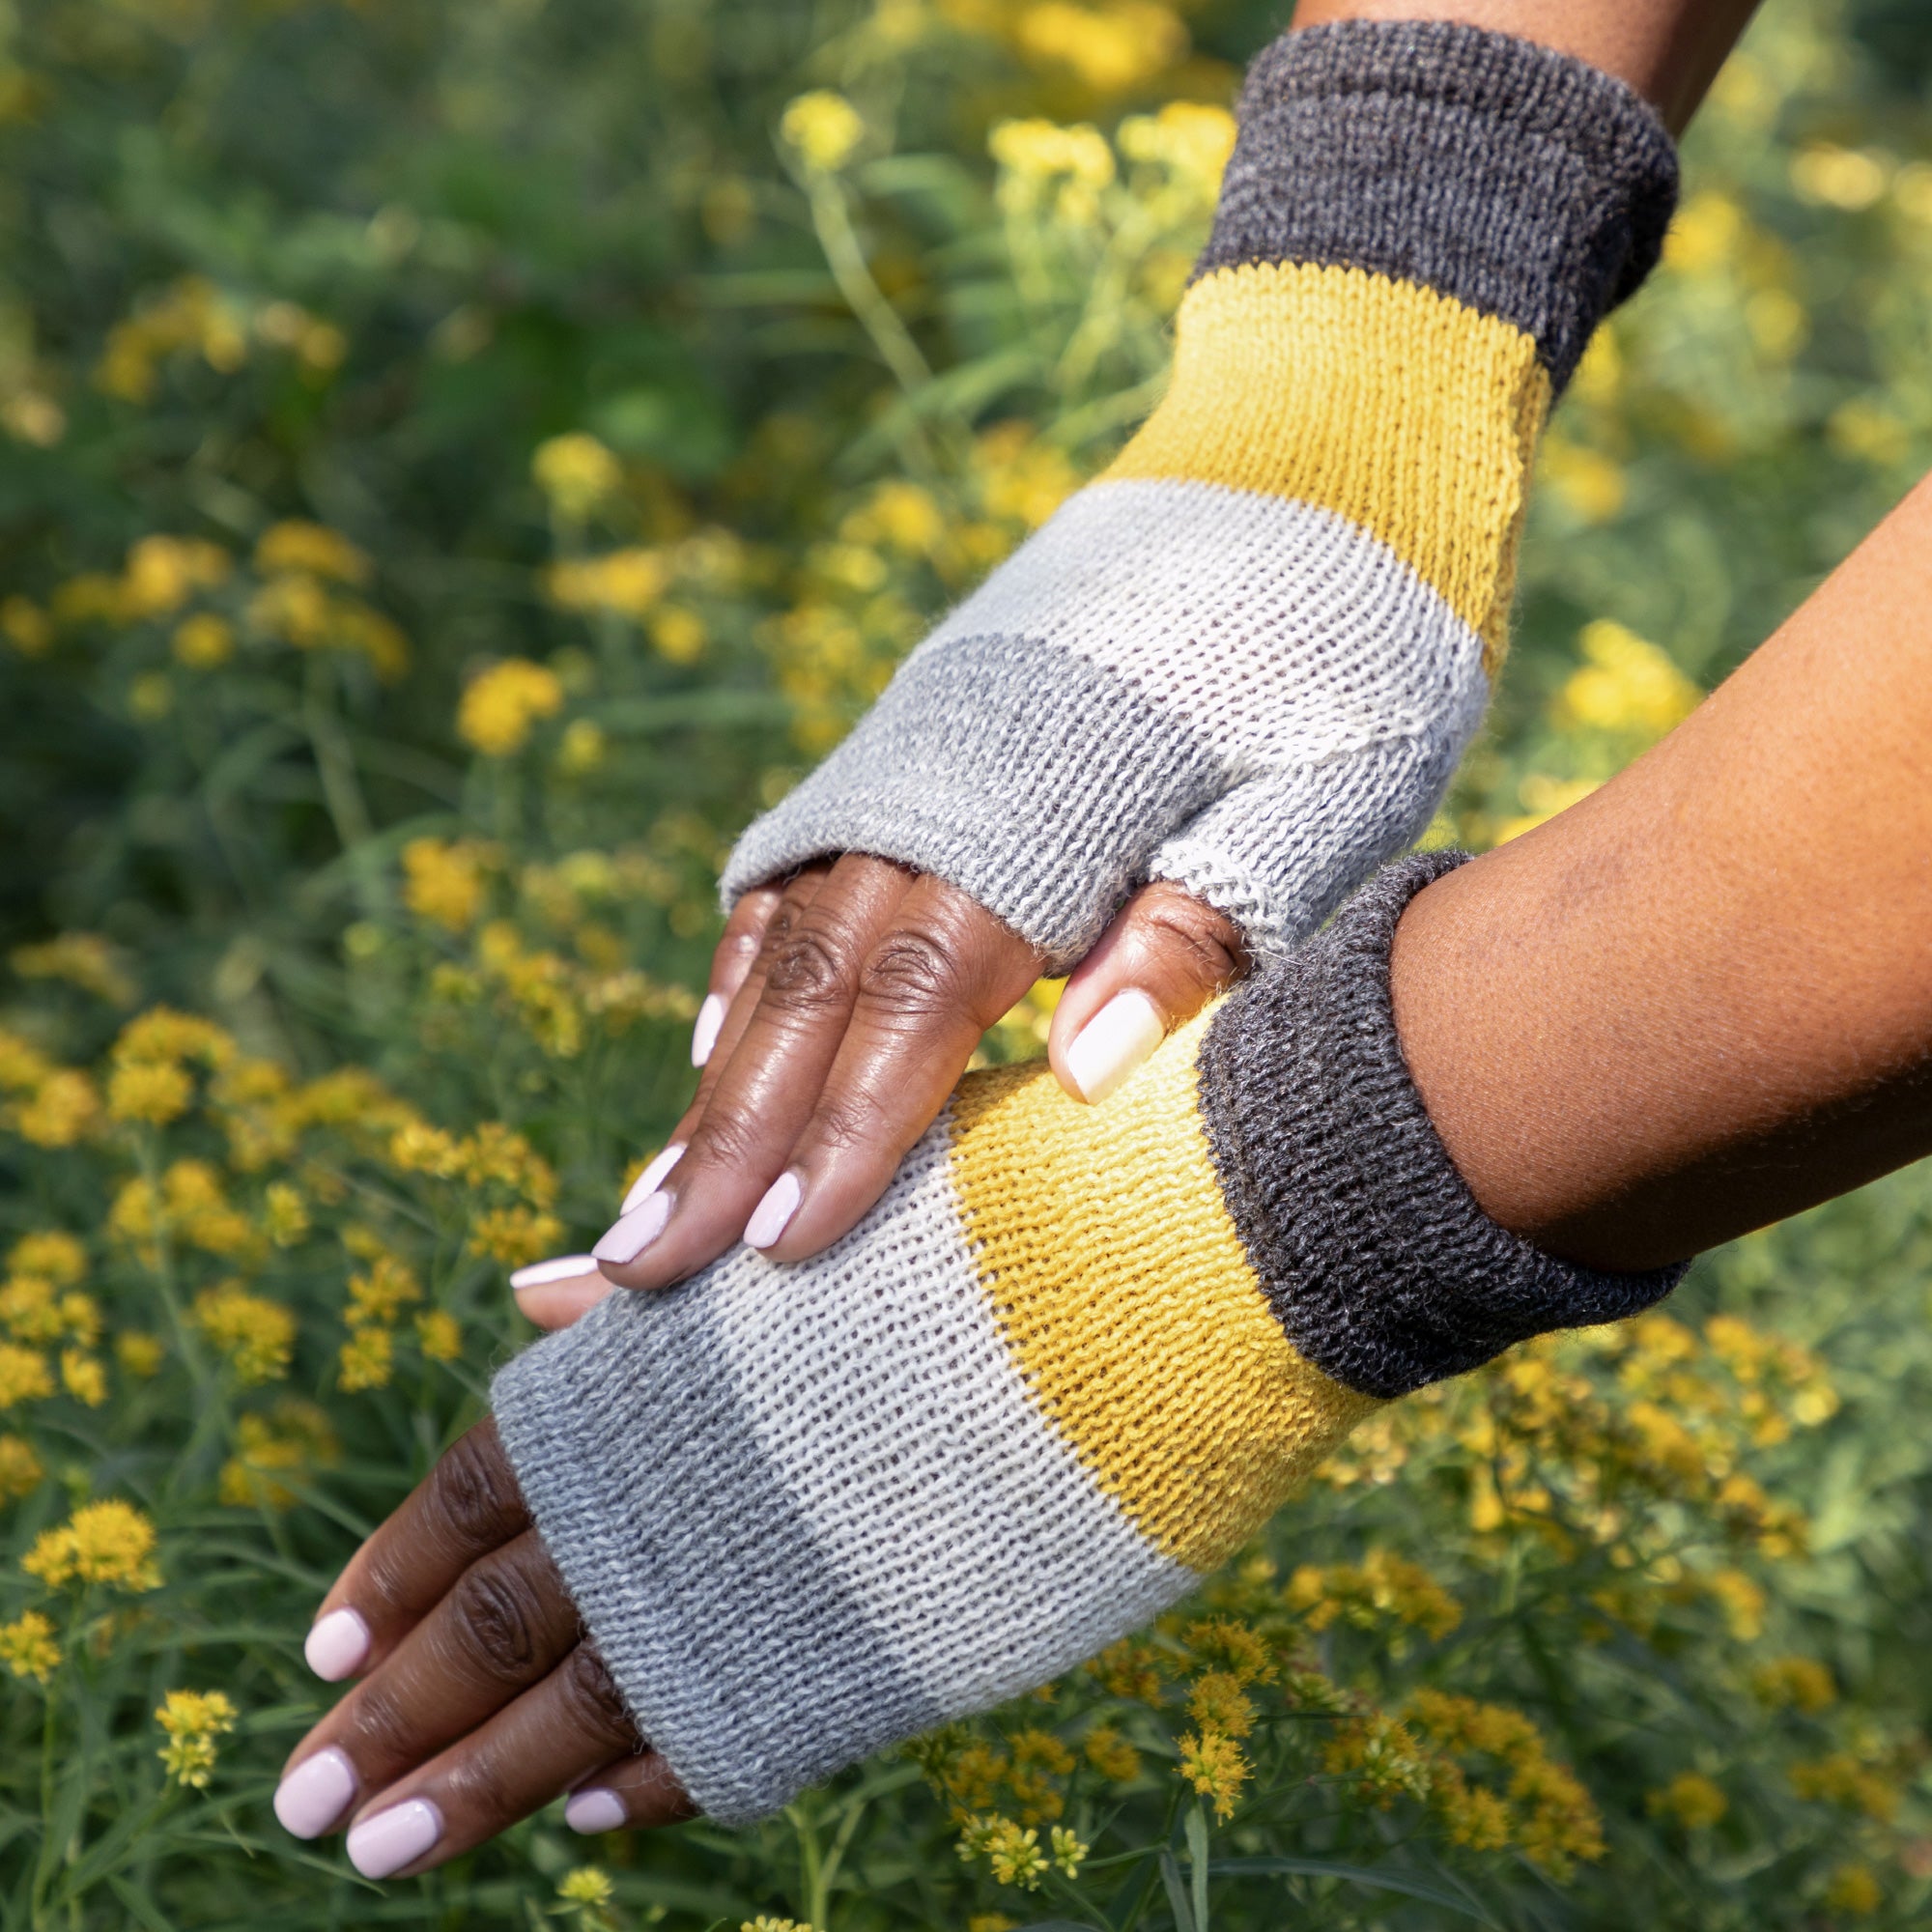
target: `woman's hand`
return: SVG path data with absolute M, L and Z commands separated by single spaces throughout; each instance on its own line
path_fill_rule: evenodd
M 744 896 L 715 952 L 709 993 L 694 1033 L 693 1060 L 705 1068 L 696 1096 L 663 1151 L 641 1177 L 593 1256 L 543 1264 L 512 1277 L 524 1312 L 546 1328 L 567 1324 L 615 1284 L 659 1289 L 690 1275 L 741 1239 L 786 1263 L 819 1252 L 858 1223 L 940 1110 L 983 1034 L 1037 978 L 1040 956 L 964 892 L 884 860 L 851 854 Z M 1102 1101 L 1149 1057 L 1165 1033 L 1188 1020 L 1240 971 L 1244 958 L 1233 923 L 1173 884 L 1154 883 L 1134 895 L 1070 977 L 1052 1022 L 1048 1057 L 1064 1087 L 1081 1100 Z
M 639 1738 L 535 1529 L 491 1419 L 454 1443 L 426 1479 L 361 1548 L 323 1603 L 304 1650 L 312 1668 L 327 1680 L 362 1679 L 292 1752 L 273 1804 L 283 1826 L 301 1839 L 347 1826 L 349 1858 L 370 1879 L 416 1874 L 470 1849 L 570 1791 L 565 1821 L 582 1833 L 664 1825 L 695 1814 L 665 1761 Z

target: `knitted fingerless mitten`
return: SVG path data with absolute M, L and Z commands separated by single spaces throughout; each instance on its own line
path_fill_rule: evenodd
M 1621 82 L 1536 44 L 1456 24 L 1346 23 L 1284 36 L 1252 68 L 1212 235 L 1179 314 L 1168 396 L 1105 474 L 1076 496 L 908 659 L 875 708 L 820 768 L 744 836 L 724 873 L 726 900 L 816 856 L 851 849 L 894 858 L 961 886 L 1064 968 L 1088 949 L 1125 892 L 1150 876 L 1175 879 L 1231 915 L 1259 957 L 1306 935 L 1371 868 L 1420 835 L 1481 717 L 1503 647 L 1528 474 L 1541 426 L 1601 316 L 1636 288 L 1656 258 L 1676 192 L 1674 148 L 1654 113 Z
M 618 1293 L 503 1369 L 493 1392 L 501 1435 L 544 1539 L 639 1724 L 707 1813 L 744 1822 L 881 1747 L 1038 1685 L 1154 1616 L 1256 1532 L 1311 1467 L 1378 1405 L 1551 1327 L 1625 1317 L 1668 1292 L 1681 1270 L 1609 1277 L 1555 1261 L 1489 1221 L 1455 1172 L 1407 1076 L 1389 1009 L 1388 946 L 1407 898 L 1454 861 L 1435 854 L 1391 867 L 1314 942 L 1172 1038 L 1133 1084 L 1099 1109 L 1072 1103 L 1040 1065 L 969 1075 L 866 1222 L 821 1257 L 787 1267 L 743 1248 L 670 1293 Z

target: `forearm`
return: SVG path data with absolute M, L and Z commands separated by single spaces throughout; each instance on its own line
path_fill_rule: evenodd
M 1622 80 L 1653 104 L 1674 135 L 1683 131 L 1757 4 L 1757 0 L 1571 0 L 1554 7 L 1547 0 L 1299 0 L 1293 24 L 1298 29 L 1346 20 L 1440 20 L 1467 24 L 1533 41 L 1583 61 Z
M 1594 1265 L 1634 1269 L 1676 1259 L 1813 1205 L 1932 1150 L 1932 480 L 1927 480 L 1690 720 L 1610 784 L 1547 825 L 1443 878 L 1415 899 L 1398 930 L 1391 974 L 1402 1046 L 1438 1131 L 1478 1200 L 1501 1224 L 1552 1251 Z

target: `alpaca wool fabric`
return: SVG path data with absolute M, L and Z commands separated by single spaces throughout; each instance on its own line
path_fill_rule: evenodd
M 1074 1103 L 1039 1065 L 968 1075 L 865 1222 L 818 1258 L 784 1266 L 744 1248 L 665 1293 L 618 1293 L 506 1366 L 492 1389 L 499 1432 L 542 1537 L 636 1720 L 707 1814 L 730 1824 L 765 1816 L 805 1787 L 888 1745 L 1037 1686 L 1151 1619 L 1254 1535 L 1314 1466 L 1386 1398 L 1467 1367 L 1530 1333 L 1632 1313 L 1668 1292 L 1682 1270 L 1607 1277 L 1548 1258 L 1488 1220 L 1450 1164 L 1403 1064 L 1387 992 L 1389 943 L 1404 904 L 1453 860 L 1433 856 L 1393 866 L 1304 948 L 1172 1037 L 1135 1081 L 1099 1108 Z
M 1534 43 L 1453 23 L 1349 22 L 1284 35 L 1252 67 L 1213 229 L 1178 314 L 1168 394 L 1104 474 L 1076 495 L 922 643 L 849 738 L 739 841 L 723 880 L 725 899 L 829 853 L 870 852 L 940 876 L 976 896 L 1063 970 L 1087 951 L 1126 893 L 1151 878 L 1173 879 L 1231 916 L 1256 958 L 1279 955 L 1427 825 L 1482 717 L 1503 653 L 1529 474 L 1542 426 L 1602 315 L 1635 289 L 1656 260 L 1676 194 L 1675 150 L 1653 111 L 1618 80 Z

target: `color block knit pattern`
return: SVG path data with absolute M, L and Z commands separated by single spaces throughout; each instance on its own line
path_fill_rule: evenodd
M 505 1367 L 493 1390 L 500 1433 L 544 1539 L 639 1724 L 708 1814 L 742 1823 L 877 1748 L 1043 1683 L 1174 1603 L 1262 1526 L 1309 1469 L 1379 1403 L 1548 1327 L 1626 1316 L 1666 1293 L 1680 1271 L 1605 1277 L 1548 1259 L 1487 1220 L 1447 1159 L 1404 1067 L 1388 1004 L 1387 951 L 1402 906 L 1450 861 L 1435 856 L 1391 867 L 1316 941 L 1170 1039 L 1144 1073 L 1102 1108 L 1079 1107 L 1039 1065 L 968 1076 L 867 1221 L 820 1258 L 784 1267 L 742 1249 L 668 1293 L 619 1293 Z
M 1286 35 L 1251 70 L 1213 233 L 1179 310 L 1173 376 L 1164 401 L 1101 478 L 1078 494 L 912 654 L 871 713 L 799 789 L 747 831 L 724 874 L 726 899 L 820 855 L 858 850 L 898 860 L 960 885 L 1064 968 L 1087 950 L 1126 892 L 1149 878 L 1172 878 L 1230 914 L 1262 957 L 1312 931 L 1351 888 L 1423 831 L 1483 713 L 1503 648 L 1528 476 L 1545 417 L 1603 313 L 1635 288 L 1656 258 L 1675 197 L 1675 151 L 1654 113 L 1620 82 L 1539 45 L 1460 25 L 1352 22 Z

